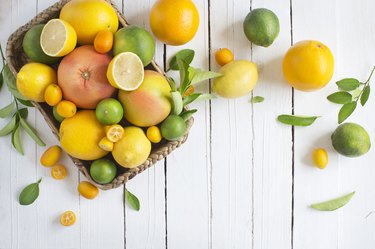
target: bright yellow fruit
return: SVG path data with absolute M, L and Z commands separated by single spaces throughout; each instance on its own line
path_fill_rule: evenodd
M 150 23 L 151 29 L 155 36 L 161 41 L 169 45 L 179 46 L 186 43 L 192 39 L 195 35 L 199 26 L 199 13 L 192 0 L 157 0 L 153 6 L 150 13 Z
M 64 179 L 67 175 L 67 170 L 65 166 L 60 164 L 58 165 L 56 165 L 52 167 L 51 171 L 51 175 L 54 179 L 59 180 L 60 180 Z
M 33 63 L 28 63 L 23 66 L 17 75 L 17 89 L 22 95 L 30 100 L 38 102 L 45 102 L 44 95 L 45 91 L 48 85 L 57 83 L 57 78 L 56 73 L 54 69 L 46 65 L 39 63 L 35 63 L 31 62 Z
M 83 160 L 95 160 L 104 157 L 108 152 L 104 150 L 99 147 L 99 143 L 102 138 L 106 136 L 104 126 L 99 123 L 96 118 L 95 111 L 91 110 L 81 110 L 75 115 L 71 118 L 64 119 L 60 127 L 60 140 L 62 148 L 69 154 L 74 157 Z
M 213 91 L 222 97 L 227 98 L 235 98 L 243 96 L 251 92 L 251 91 L 255 86 L 258 79 L 258 73 L 256 64 L 249 61 L 243 60 L 235 60 L 221 67 L 219 71 L 223 76 L 215 78 L 213 85 Z
M 74 212 L 69 210 L 69 211 L 64 212 L 60 217 L 60 224 L 64 226 L 70 226 L 74 224 L 75 224 L 76 220 L 76 216 Z
M 119 163 L 122 167 L 129 168 L 133 168 L 138 166 L 144 163 L 147 159 L 150 154 L 151 150 L 151 142 L 150 142 L 141 128 L 131 126 L 124 129 L 124 133 L 123 137 L 119 142 L 115 143 L 114 148 L 112 154 L 117 163 Z
M 326 86 L 333 76 L 334 68 L 334 58 L 329 48 L 320 42 L 309 40 L 301 41 L 292 46 L 287 52 L 283 61 L 283 68 L 284 76 L 288 83 L 295 88 L 302 91 L 312 91 L 320 89 Z
M 56 110 L 59 115 L 64 118 L 69 118 L 73 117 L 76 113 L 77 109 L 76 105 L 72 102 L 67 100 L 63 100 L 57 104 L 57 106 Z
M 62 150 L 59 146 L 55 145 L 56 146 L 52 146 L 45 151 L 42 155 L 40 159 L 40 162 L 43 166 L 48 167 L 54 166 L 57 163 L 61 156 Z
M 88 199 L 92 199 L 96 198 L 99 193 L 99 189 L 94 185 L 89 182 L 85 181 L 83 181 L 79 183 L 78 188 L 78 192 L 84 197 Z
M 159 127 L 155 126 L 152 126 L 148 128 L 146 134 L 148 139 L 153 143 L 159 143 L 162 139 L 161 131 L 160 131 Z
M 60 87 L 56 84 L 50 84 L 46 89 L 44 96 L 45 100 L 48 105 L 53 106 L 57 105 L 62 99 L 62 91 Z
M 107 2 L 103 0 L 73 0 L 64 5 L 60 13 L 60 19 L 64 20 L 71 24 L 75 30 L 77 34 L 78 43 L 82 45 L 87 44 L 93 44 L 97 33 L 103 30 L 109 30 L 114 34 L 118 28 L 118 18 L 116 13 L 113 7 Z
M 107 139 L 112 142 L 117 142 L 123 137 L 124 133 L 124 128 L 120 125 L 116 124 L 114 125 L 113 125 L 107 130 L 106 135 Z
M 114 146 L 114 143 L 110 141 L 107 137 L 103 137 L 100 141 L 99 143 L 99 147 L 106 151 L 112 151 Z
M 321 148 L 320 148 L 313 150 L 312 157 L 313 161 L 316 166 L 321 169 L 324 169 L 328 163 L 328 154 L 325 149 Z

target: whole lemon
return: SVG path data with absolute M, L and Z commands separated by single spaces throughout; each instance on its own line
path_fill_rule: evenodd
M 124 134 L 122 139 L 114 144 L 114 148 L 113 149 L 112 154 L 117 163 L 119 163 L 122 167 L 129 168 L 134 168 L 142 164 L 146 161 L 150 154 L 151 150 L 151 143 L 146 136 L 144 132 L 141 128 L 131 126 L 124 129 Z
M 44 64 L 31 62 L 26 64 L 22 67 L 17 75 L 16 85 L 19 92 L 25 97 L 32 101 L 41 102 L 45 102 L 44 94 L 46 89 L 48 85 L 57 83 L 57 78 L 56 73 L 54 69 Z
M 283 61 L 283 70 L 284 76 L 288 83 L 295 88 L 302 91 L 312 91 L 317 90 L 326 86 L 333 76 L 334 68 L 334 58 L 329 48 L 320 42 L 309 40 L 301 41 L 292 46 L 287 52 Z
M 83 110 L 76 113 L 73 117 L 64 119 L 61 124 L 60 129 L 60 142 L 63 149 L 70 155 L 76 158 L 83 160 L 95 160 L 104 157 L 108 152 L 103 150 L 99 147 L 99 143 L 102 138 L 106 135 L 105 131 L 105 127 L 99 123 L 96 118 L 95 111 L 93 110 Z
M 221 67 L 219 71 L 223 76 L 219 77 L 214 80 L 213 87 L 213 91 L 219 95 L 225 98 L 235 98 L 243 96 L 251 92 L 251 91 L 255 86 L 258 79 L 258 73 L 256 64 L 249 61 L 243 60 L 235 60 Z
M 77 34 L 77 39 L 78 43 L 82 45 L 87 44 L 93 44 L 95 37 L 99 31 L 105 30 L 109 30 L 114 34 L 118 28 L 118 18 L 116 13 L 113 7 L 107 2 L 103 0 L 73 0 L 65 4 L 60 13 L 60 19 L 64 20 L 71 24 L 75 30 Z
M 161 41 L 169 45 L 178 46 L 186 43 L 192 39 L 195 35 L 199 26 L 199 14 L 197 8 L 191 0 L 157 0 L 153 6 L 150 13 L 150 23 L 151 29 L 155 36 Z

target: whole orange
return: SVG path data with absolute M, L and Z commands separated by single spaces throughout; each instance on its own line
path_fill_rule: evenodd
M 199 26 L 199 14 L 197 9 L 194 3 L 190 0 L 157 0 L 153 6 L 150 13 L 150 23 L 151 29 L 155 36 L 161 41 L 169 45 L 179 46 L 184 44 L 191 40 L 195 35 Z

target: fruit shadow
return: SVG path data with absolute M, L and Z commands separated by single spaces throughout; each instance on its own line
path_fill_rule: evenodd
M 331 133 L 333 132 L 327 132 L 318 137 L 314 140 L 313 141 L 308 148 L 306 153 L 301 160 L 304 165 L 307 165 L 311 167 L 315 167 L 312 158 L 312 151 L 315 149 L 319 148 L 323 148 L 327 151 L 328 155 L 328 159 L 330 154 L 335 153 L 335 151 L 332 145 L 331 140 Z
M 254 61 L 257 65 L 259 74 L 262 81 L 280 86 L 288 86 L 288 84 L 284 78 L 282 71 L 282 63 L 283 57 L 279 56 L 268 61 L 262 62 L 257 62 L 255 58 L 255 61 Z

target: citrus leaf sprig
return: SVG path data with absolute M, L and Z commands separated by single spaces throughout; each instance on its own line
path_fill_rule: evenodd
M 277 116 L 277 120 L 280 122 L 287 125 L 298 126 L 308 126 L 312 125 L 319 116 L 304 116 L 288 115 L 285 114 Z
M 194 58 L 195 53 L 194 50 L 188 49 L 183 49 L 177 53 L 171 58 L 168 71 L 173 70 L 178 70 L 180 78 L 180 85 L 178 88 L 175 81 L 172 77 L 166 77 L 171 87 L 171 91 L 173 104 L 172 113 L 176 115 L 180 115 L 185 121 L 189 119 L 197 110 L 196 109 L 184 111 L 184 107 L 188 105 L 197 100 L 206 100 L 211 99 L 216 97 L 211 94 L 199 93 L 195 93 L 190 89 L 194 89 L 194 85 L 214 78 L 222 76 L 222 74 L 210 71 L 204 71 L 198 68 L 195 68 L 190 65 Z
M 316 210 L 323 211 L 333 211 L 340 208 L 344 206 L 351 200 L 355 193 L 355 191 L 348 194 L 334 199 L 319 203 L 312 204 L 311 207 L 312 208 Z
M 343 105 L 340 110 L 338 116 L 338 123 L 340 124 L 343 122 L 354 112 L 358 105 L 359 101 L 363 107 L 366 104 L 369 98 L 371 90 L 370 81 L 375 69 L 374 66 L 370 74 L 370 75 L 366 81 L 362 83 L 357 79 L 353 78 L 345 78 L 337 82 L 336 83 L 340 90 L 328 96 L 327 98 L 330 102 Z
M 125 189 L 125 198 L 126 204 L 127 202 L 129 206 L 136 211 L 139 211 L 140 209 L 140 203 L 139 199 L 126 188 Z
M 23 96 L 19 92 L 16 86 L 16 80 L 14 76 L 6 62 L 2 49 L 0 44 L 0 52 L 2 59 L 3 63 L 3 67 L 0 74 L 0 91 L 4 82 L 7 87 L 9 91 L 13 96 L 13 101 L 6 106 L 0 109 L 0 118 L 10 118 L 9 122 L 2 128 L 0 128 L 0 137 L 11 135 L 11 139 L 13 147 L 22 155 L 24 154 L 21 137 L 21 130 L 23 130 L 40 146 L 45 146 L 45 144 L 42 140 L 38 135 L 36 131 L 27 121 L 28 111 L 27 107 L 33 107 L 32 103 Z M 21 105 L 26 106 L 21 108 Z
M 42 179 L 42 178 L 38 180 L 38 181 L 27 186 L 22 190 L 19 196 L 19 203 L 22 205 L 29 205 L 33 203 L 38 198 L 39 194 L 39 184 L 41 183 Z

